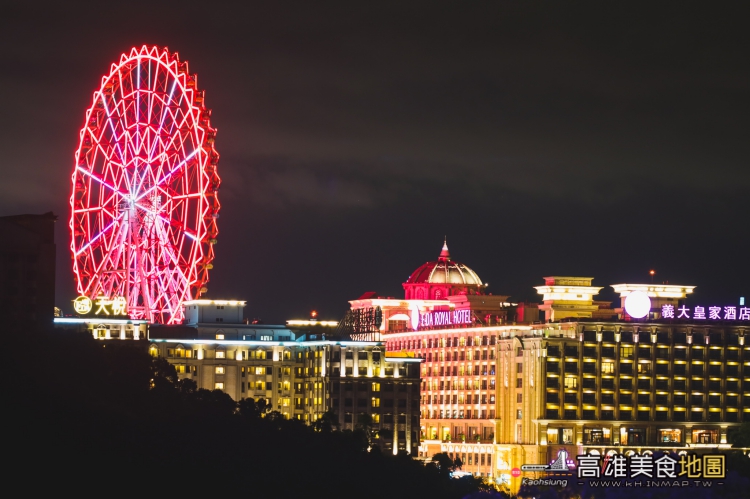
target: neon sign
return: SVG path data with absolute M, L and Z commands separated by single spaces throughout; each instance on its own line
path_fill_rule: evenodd
M 102 315 L 111 316 L 121 316 L 127 314 L 127 302 L 125 298 L 121 296 L 116 296 L 110 299 L 103 296 L 97 297 L 95 301 L 86 296 L 78 296 L 73 302 L 75 312 L 80 315 L 85 315 L 90 314 L 93 310 L 93 315 L 102 316 Z
M 467 324 L 472 322 L 471 313 L 467 308 L 466 310 L 440 311 L 435 311 L 419 314 L 419 328 L 439 326 L 446 326 L 458 324 Z
M 86 296 L 78 296 L 73 302 L 73 306 L 76 313 L 83 315 L 90 313 L 92 308 L 93 304 L 90 298 Z
M 677 308 L 673 305 L 667 304 L 662 306 L 662 318 L 677 319 L 710 320 L 729 320 L 750 321 L 750 307 L 746 307 L 726 306 L 722 307 L 718 306 L 705 307 L 701 306 L 696 306 L 691 309 L 684 305 Z
M 625 299 L 624 307 L 627 313 L 633 318 L 638 319 L 647 316 L 651 308 L 651 301 L 648 295 L 642 291 L 632 291 Z

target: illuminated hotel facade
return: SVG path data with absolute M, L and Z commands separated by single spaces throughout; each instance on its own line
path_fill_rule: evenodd
M 409 296 L 431 297 L 399 300 L 376 298 L 371 294 L 350 302 L 353 310 L 380 307 L 383 319 L 379 329 L 389 351 L 413 352 L 424 359 L 421 369 L 421 456 L 429 457 L 441 451 L 463 461 L 463 470 L 517 487 L 521 478 L 511 478 L 511 470 L 526 464 L 550 464 L 562 449 L 573 457 L 586 452 L 604 454 L 662 450 L 691 451 L 729 447 L 726 436 L 731 427 L 750 420 L 750 364 L 750 347 L 744 338 L 750 333 L 750 309 L 742 307 L 698 306 L 688 309 L 683 302 L 694 286 L 624 284 L 612 286 L 623 300 L 621 309 L 593 300 L 601 288 L 592 286 L 592 278 L 555 276 L 545 278 L 545 285 L 536 287 L 544 301 L 538 308 L 508 303 L 507 298 L 486 296 L 476 273 L 465 272 L 463 264 L 453 264 L 445 246 L 439 260 L 422 265 L 403 286 Z M 625 302 L 648 296 L 649 304 L 640 320 L 631 316 Z
M 151 356 L 164 358 L 174 366 L 180 378 L 193 379 L 199 388 L 223 391 L 236 400 L 244 398 L 265 399 L 270 409 L 278 412 L 288 419 L 298 419 L 310 425 L 331 408 L 338 419 L 340 429 L 353 429 L 362 423 L 362 415 L 368 415 L 373 435 L 373 442 L 386 452 L 397 453 L 400 449 L 416 455 L 419 442 L 419 366 L 422 359 L 403 353 L 387 354 L 384 343 L 377 341 L 353 341 L 346 339 L 327 339 L 326 334 L 304 332 L 321 324 L 314 321 L 295 321 L 303 324 L 289 325 L 246 324 L 242 320 L 245 301 L 197 300 L 185 303 L 186 325 L 151 325 L 149 333 Z

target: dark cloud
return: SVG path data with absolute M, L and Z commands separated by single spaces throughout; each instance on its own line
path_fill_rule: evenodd
M 1 161 L 0 212 L 54 211 L 60 214 L 58 300 L 65 301 L 71 293 L 66 224 L 72 159 L 85 109 L 108 66 L 133 45 L 164 44 L 189 61 L 213 111 L 222 176 L 220 238 L 210 294 L 248 297 L 253 313 L 281 319 L 315 306 L 336 317 L 358 293 L 371 288 L 398 296 L 400 284 L 414 267 L 435 256 L 445 233 L 455 251 L 500 293 L 523 295 L 546 273 L 578 273 L 599 276 L 601 286 L 615 280 L 638 280 L 650 265 L 716 294 L 736 296 L 749 276 L 742 263 L 749 240 L 745 224 L 750 173 L 747 167 L 750 70 L 745 16 L 731 6 L 684 2 L 378 2 L 364 5 L 351 2 L 136 2 L 109 4 L 98 2 L 35 3 L 6 1 L 0 23 L 0 141 Z

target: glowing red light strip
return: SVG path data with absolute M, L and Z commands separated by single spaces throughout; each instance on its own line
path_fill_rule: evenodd
M 86 175 L 109 188 L 114 192 L 120 195 L 124 199 L 128 199 L 127 194 L 123 193 L 117 189 L 113 186 L 109 184 L 95 175 L 87 171 L 81 167 L 77 167 L 77 169 Z
M 178 170 L 184 166 L 186 162 L 192 158 L 196 154 L 201 151 L 200 149 L 196 149 L 175 167 L 168 173 L 163 177 L 153 186 L 147 190 L 145 192 L 135 199 L 136 202 L 140 200 L 147 195 L 152 192 L 162 183 Z
M 75 256 L 77 256 L 87 249 L 117 222 L 117 220 L 113 220 L 109 225 L 100 232 L 86 244 L 79 249 L 75 254 Z

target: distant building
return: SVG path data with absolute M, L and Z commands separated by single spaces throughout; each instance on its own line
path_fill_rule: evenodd
M 40 215 L 29 214 L 0 217 L 0 240 L 4 241 L 0 248 L 0 309 L 6 330 L 14 328 L 45 328 L 51 326 L 54 312 L 55 284 L 55 252 L 54 227 L 57 217 L 51 212 Z
M 94 316 L 90 317 L 54 317 L 54 325 L 59 328 L 90 333 L 95 339 L 104 340 L 145 340 L 148 336 L 148 329 L 149 325 L 146 321 L 141 319 L 119 318 Z
M 419 358 L 406 354 L 388 355 L 382 342 L 353 341 L 346 339 L 328 339 L 321 333 L 304 333 L 299 329 L 305 325 L 297 324 L 294 330 L 284 325 L 248 324 L 242 322 L 245 301 L 213 300 L 196 300 L 185 303 L 186 325 L 150 325 L 150 355 L 162 357 L 174 365 L 180 377 L 194 379 L 199 388 L 223 390 L 234 399 L 250 398 L 267 400 L 271 408 L 289 418 L 295 418 L 310 424 L 331 408 L 335 412 L 341 429 L 355 429 L 363 414 L 371 418 L 374 441 L 385 451 L 396 453 L 402 449 L 416 455 L 419 442 Z

